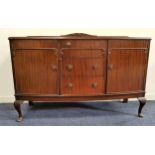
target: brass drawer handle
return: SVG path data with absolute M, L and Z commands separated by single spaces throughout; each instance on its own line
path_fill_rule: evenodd
M 92 83 L 92 88 L 96 88 L 97 87 L 97 83 Z
M 67 46 L 71 46 L 71 42 L 69 41 L 67 42 L 66 43 Z
M 68 87 L 71 88 L 73 88 L 73 84 L 72 83 L 68 83 Z
M 67 67 L 68 70 L 72 70 L 73 69 L 73 65 L 72 64 L 68 64 Z
M 52 65 L 53 72 L 54 70 L 55 72 L 58 68 L 57 65 Z
M 92 67 L 93 70 L 96 70 L 98 66 L 96 65 L 98 64 L 93 64 Z

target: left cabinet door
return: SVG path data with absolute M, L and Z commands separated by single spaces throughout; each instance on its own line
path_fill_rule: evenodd
M 32 49 L 28 50 L 20 49 L 18 50 L 14 50 L 12 56 L 13 63 L 14 75 L 15 84 L 16 94 L 22 94 L 41 95 L 45 95 L 58 94 L 59 90 L 58 83 L 58 54 L 56 49 Z

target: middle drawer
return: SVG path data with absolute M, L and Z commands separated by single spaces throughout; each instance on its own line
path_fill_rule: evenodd
M 78 76 L 82 77 L 89 76 L 102 76 L 104 75 L 105 65 L 105 52 L 104 52 L 100 49 L 96 50 L 98 49 L 86 50 L 88 49 L 64 49 L 66 50 L 62 50 L 62 56 L 63 56 L 61 68 L 62 68 L 62 76 Z
M 65 77 L 73 76 L 75 77 L 96 76 L 103 76 L 104 74 L 104 62 L 102 57 L 98 58 L 88 58 L 82 59 L 74 58 L 70 59 L 68 58 L 64 60 L 66 61 L 63 61 L 62 70 L 62 76 Z

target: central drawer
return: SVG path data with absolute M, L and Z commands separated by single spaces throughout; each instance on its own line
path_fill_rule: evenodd
M 66 95 L 95 95 L 104 94 L 104 89 L 105 79 L 104 75 L 105 69 L 105 52 L 101 49 L 90 49 L 92 50 L 86 49 L 64 49 L 63 51 L 62 49 L 63 57 L 61 67 L 61 94 Z
M 66 39 L 68 40 L 62 40 L 61 43 L 61 48 L 79 48 L 77 49 L 86 48 L 91 48 L 89 49 L 96 48 L 106 48 L 107 46 L 107 41 L 103 40 L 70 40 Z
M 85 76 L 103 76 L 103 70 L 102 72 L 104 64 L 103 59 L 102 57 L 98 58 L 91 58 L 89 57 L 84 59 L 76 58 L 71 58 L 73 59 L 67 58 L 65 61 L 62 66 L 62 70 L 63 70 L 62 75 L 63 77 L 76 76 L 74 77 Z

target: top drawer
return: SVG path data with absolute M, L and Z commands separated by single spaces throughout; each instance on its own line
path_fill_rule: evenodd
M 30 49 L 45 48 L 57 48 L 58 46 L 58 41 L 56 40 L 41 40 L 37 39 L 39 40 L 12 40 L 11 43 L 11 48 L 14 49 Z
M 92 49 L 90 48 L 95 49 L 93 48 L 98 49 L 103 48 L 107 48 L 107 41 L 105 40 L 62 40 L 61 43 L 61 48 L 88 48 Z

